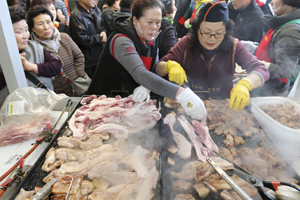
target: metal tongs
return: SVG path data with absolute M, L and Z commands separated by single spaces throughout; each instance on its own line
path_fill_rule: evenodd
M 274 191 L 278 190 L 278 186 L 281 185 L 283 185 L 288 186 L 297 190 L 298 191 L 300 191 L 300 188 L 296 186 L 289 183 L 276 181 L 262 181 L 258 179 L 240 166 L 236 164 L 219 153 L 215 151 L 213 152 L 216 154 L 227 161 L 233 164 L 235 168 L 234 169 L 232 172 L 247 182 L 255 187 L 262 198 L 262 199 L 266 199 L 275 200 L 275 199 L 265 192 L 262 187 L 265 187 L 270 189 Z
M 47 184 L 32 197 L 31 200 L 44 200 L 51 192 L 52 186 L 58 179 L 56 178 L 52 178 Z
M 227 174 L 223 171 L 219 165 L 215 163 L 212 159 L 208 157 L 207 160 L 207 161 L 215 170 L 221 176 L 237 193 L 243 200 L 252 200 L 252 198 L 239 187 Z

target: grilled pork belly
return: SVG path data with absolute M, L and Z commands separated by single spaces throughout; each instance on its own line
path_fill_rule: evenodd
M 175 198 L 173 199 L 176 200 L 195 200 L 195 199 L 192 195 L 188 194 L 177 194 Z
M 19 193 L 16 197 L 15 200 L 23 200 L 27 198 L 29 198 L 33 196 L 35 192 L 34 190 L 30 191 L 25 191 L 22 187 Z
M 176 143 L 178 147 L 178 154 L 181 158 L 186 159 L 190 158 L 191 156 L 191 145 L 183 135 L 175 131 L 174 131 L 173 127 L 176 121 L 175 115 L 171 113 L 167 115 L 164 120 L 164 123 L 169 125 L 171 132 L 173 136 L 173 138 Z
M 173 182 L 173 184 L 172 184 L 174 189 L 178 191 L 185 191 L 189 190 L 192 186 L 193 184 L 187 181 L 183 180 L 180 180 Z
M 149 170 L 149 175 L 147 178 L 143 179 L 141 184 L 137 184 L 141 186 L 138 186 L 137 189 L 137 194 L 135 200 L 150 200 L 153 196 L 152 189 L 156 188 L 157 182 L 159 177 L 159 173 L 154 166 L 153 168 Z
M 197 192 L 200 198 L 203 197 L 203 198 L 207 196 L 210 192 L 211 190 L 205 186 L 201 183 L 197 183 L 193 185 L 193 186 Z
M 64 137 L 60 137 L 56 140 L 58 141 L 58 146 L 61 147 L 72 148 L 76 148 L 80 147 L 81 143 L 82 143 L 81 140 L 70 137 L 68 137 L 62 136 Z
M 99 178 L 101 177 L 105 174 L 109 172 L 116 171 L 117 171 L 118 167 L 118 164 L 114 162 L 109 161 L 107 160 L 108 161 L 104 161 L 98 164 L 88 172 L 88 175 L 89 179 Z
M 80 187 L 81 193 L 83 196 L 87 195 L 93 191 L 95 187 L 93 183 L 93 182 L 87 180 L 83 180 L 81 183 Z
M 138 179 L 137 178 L 137 174 L 136 172 L 124 171 L 120 171 L 118 172 L 109 172 L 103 175 L 103 179 L 104 178 L 109 181 L 112 185 L 127 184 L 129 184 L 136 183 Z
M 179 178 L 177 179 L 188 180 L 192 180 L 194 177 L 194 166 L 200 165 L 200 162 L 196 161 L 192 161 L 194 162 L 189 162 L 184 165 L 182 171 L 178 173 L 177 173 L 173 171 L 172 170 L 170 174 L 174 177 Z
M 72 177 L 68 176 L 61 176 L 56 183 L 53 184 L 52 188 L 51 193 L 56 194 L 67 194 L 69 190 L 70 185 L 72 180 Z M 83 179 L 83 177 L 81 176 L 76 176 L 78 177 L 74 177 L 73 183 L 70 190 L 70 194 L 76 194 L 78 189 L 80 188 L 80 185 Z

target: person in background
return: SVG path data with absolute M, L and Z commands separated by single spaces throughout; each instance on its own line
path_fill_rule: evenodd
M 165 8 L 163 12 L 161 25 L 160 30 L 161 31 L 158 37 L 159 43 L 159 59 L 160 59 L 167 54 L 170 49 L 176 44 L 178 40 L 176 35 L 176 31 L 173 25 L 173 18 L 176 11 L 175 2 L 175 0 L 162 0 L 163 3 Z
M 270 13 L 271 12 L 269 4 L 271 4 L 271 1 L 273 0 L 266 0 L 266 2 L 264 6 L 263 7 L 263 11 L 264 15 Z M 266 24 L 264 27 L 264 33 L 267 33 L 269 29 L 269 28 Z
M 114 13 L 112 17 L 113 24 L 116 21 L 120 22 L 123 21 L 131 16 L 131 8 L 135 0 L 120 0 L 120 9 L 119 11 Z
M 61 62 L 53 57 L 53 56 L 44 49 L 42 45 L 35 41 L 28 40 L 30 34 L 28 30 L 28 26 L 26 22 L 26 12 L 22 10 L 22 8 L 18 6 L 14 6 L 9 8 L 10 16 L 13 24 L 13 28 L 18 48 L 20 55 L 20 57 L 27 80 L 28 86 L 33 87 L 37 86 L 28 79 L 28 73 L 29 73 L 45 85 L 49 89 L 53 91 L 52 78 L 60 73 L 61 69 Z
M 212 98 L 221 99 L 230 97 L 229 107 L 235 110 L 244 108 L 250 101 L 250 95 L 249 91 L 260 86 L 269 79 L 269 73 L 266 67 L 253 56 L 238 39 L 231 37 L 234 24 L 229 18 L 227 5 L 225 1 L 210 1 L 202 4 L 198 13 L 197 17 L 192 23 L 192 27 L 189 35 L 181 39 L 177 43 L 169 52 L 166 56 L 161 59 L 157 66 L 156 72 L 163 77 L 168 75 L 170 81 L 173 81 L 181 85 L 189 79 L 188 86 L 198 95 L 202 98 Z M 246 70 L 249 75 L 241 80 L 233 87 L 233 83 L 235 68 L 235 62 Z
M 255 56 L 264 63 L 269 70 L 271 77 L 263 86 L 260 92 L 256 91 L 258 96 L 287 96 L 290 88 L 290 82 L 295 80 L 297 78 L 299 69 L 296 69 L 298 58 L 300 51 L 300 1 L 296 0 L 273 0 L 271 3 L 273 7 L 274 13 L 271 12 L 263 16 L 262 21 L 270 28 L 258 46 L 258 47 L 249 41 L 245 41 L 245 46 L 249 49 L 255 49 Z
M 231 12 L 229 12 L 229 17 L 235 24 L 234 35 L 232 35 L 240 40 L 244 40 L 256 42 L 260 42 L 264 34 L 264 25 L 261 19 L 260 19 L 263 15 L 262 11 L 255 2 L 254 0 L 234 0 L 228 4 L 229 10 L 231 10 Z
M 63 1 L 61 0 L 54 0 L 54 4 L 56 8 L 57 7 L 62 13 L 65 18 L 66 21 L 65 22 L 68 26 L 69 24 L 69 18 L 67 10 L 65 5 Z M 61 18 L 64 18 L 59 15 L 58 16 Z
M 105 30 L 101 28 L 101 12 L 98 8 L 99 14 L 93 9 L 96 5 L 96 2 L 93 0 L 79 0 L 71 13 L 70 21 L 70 25 L 69 27 L 71 32 L 72 38 L 79 47 L 84 55 L 85 59 L 85 71 L 91 79 L 92 78 L 98 62 L 100 55 L 102 51 L 102 44 L 106 42 L 107 38 Z
M 19 4 L 18 0 L 7 0 L 7 4 L 9 7 L 17 5 L 19 5 Z
M 107 37 L 109 37 L 113 30 L 113 17 L 112 19 L 113 14 L 119 10 L 120 8 L 120 0 L 106 0 L 106 2 L 107 4 L 103 6 L 102 19 L 102 26 L 106 31 Z
M 54 91 L 59 94 L 59 93 L 63 93 L 69 96 L 73 96 L 73 92 L 70 84 L 68 83 L 67 78 L 73 81 L 79 77 L 84 77 L 84 57 L 80 50 L 76 44 L 71 38 L 71 37 L 64 33 L 60 33 L 53 25 L 53 17 L 50 11 L 46 7 L 37 5 L 29 9 L 28 16 L 28 27 L 32 30 L 31 39 L 38 42 L 50 53 L 57 59 L 62 60 L 62 72 L 53 79 Z
M 178 38 L 182 38 L 184 36 L 188 33 L 188 29 L 184 26 L 185 21 L 191 17 L 194 9 L 195 9 L 196 4 L 194 0 L 178 0 L 177 5 L 176 3 L 177 11 L 174 17 L 174 23 L 173 25 L 176 29 L 177 36 Z
M 71 36 L 69 28 L 65 23 L 59 22 L 56 21 L 57 17 L 57 9 L 55 7 L 53 0 L 32 0 L 31 7 L 33 7 L 37 5 L 41 5 L 46 7 L 52 13 L 54 26 L 60 31 L 58 32 L 66 33 L 70 36 Z
M 151 91 L 159 95 L 178 100 L 185 109 L 186 113 L 196 119 L 201 119 L 206 121 L 206 110 L 204 105 L 200 98 L 189 89 L 185 89 L 158 76 L 152 72 L 158 60 L 158 48 L 156 38 L 162 19 L 162 12 L 164 8 L 161 0 L 136 0 L 132 7 L 132 17 L 121 23 L 115 23 L 115 33 L 109 39 L 101 56 L 94 76 L 87 93 L 92 94 L 118 95 L 127 96 L 133 93 L 132 99 L 137 102 L 149 101 Z

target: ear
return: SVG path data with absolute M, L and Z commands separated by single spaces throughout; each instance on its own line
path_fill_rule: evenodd
M 133 19 L 133 23 L 136 27 L 137 24 L 137 20 L 136 16 L 133 16 L 132 21 Z

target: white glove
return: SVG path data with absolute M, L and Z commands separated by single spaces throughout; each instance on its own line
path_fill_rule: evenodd
M 267 69 L 269 69 L 269 67 L 271 63 L 269 62 L 264 61 L 260 60 L 260 62 L 264 64 Z
M 150 101 L 150 90 L 149 90 L 141 85 L 141 86 L 138 87 L 134 89 L 133 95 L 132 97 L 133 101 L 138 102 L 142 102 L 146 100 L 147 103 L 151 102 Z
M 242 40 L 239 42 L 243 43 L 247 50 L 253 54 L 254 54 L 254 53 L 256 50 L 259 44 L 256 42 L 248 41 L 244 41 Z
M 186 88 L 184 91 L 177 96 L 177 100 L 185 110 L 186 114 L 191 116 L 194 119 L 201 120 L 206 123 L 207 112 L 204 104 L 202 101 L 190 88 Z

